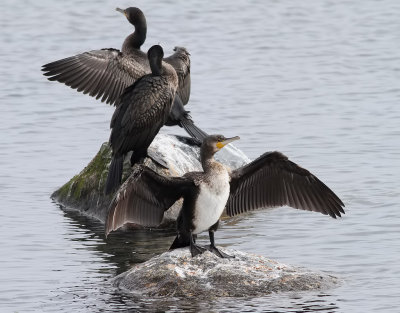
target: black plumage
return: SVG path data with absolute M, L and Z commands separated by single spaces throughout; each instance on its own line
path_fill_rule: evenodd
M 126 38 L 120 50 L 112 48 L 93 50 L 43 65 L 42 70 L 49 80 L 63 83 L 78 91 L 110 104 L 117 104 L 119 98 L 125 89 L 142 76 L 151 73 L 146 54 L 140 49 L 146 39 L 147 29 L 146 19 L 141 9 L 130 7 L 124 10 L 117 8 L 117 10 L 125 15 L 130 23 L 135 27 L 135 31 Z M 184 107 L 189 101 L 191 84 L 190 75 L 190 55 L 184 47 L 175 47 L 175 53 L 163 60 L 167 63 L 172 65 L 178 75 L 179 83 L 176 100 L 174 102 L 172 111 L 167 123 L 168 126 L 178 125 L 182 127 L 193 137 L 202 140 L 207 134 L 196 126 Z
M 183 198 L 183 205 L 177 221 L 178 234 L 170 248 L 190 246 L 193 256 L 203 252 L 206 248 L 221 257 L 229 257 L 215 247 L 214 232 L 218 227 L 219 219 L 225 207 L 227 215 L 232 216 L 249 211 L 267 207 L 288 206 L 298 209 L 314 211 L 336 218 L 345 213 L 343 209 L 344 205 L 334 192 L 310 172 L 289 160 L 286 156 L 279 152 L 268 152 L 246 165 L 230 172 L 226 167 L 214 160 L 213 155 L 227 144 L 239 137 L 228 139 L 220 135 L 213 135 L 205 138 L 201 148 L 201 157 L 203 172 L 190 172 L 180 177 L 165 177 L 144 166 L 140 167 L 121 187 L 111 203 L 106 223 L 106 235 L 128 222 L 149 226 L 156 226 L 161 223 L 164 213 L 178 199 Z M 195 244 L 195 236 L 204 230 L 209 230 L 210 245 L 204 248 Z
M 130 151 L 133 151 L 131 158 L 132 165 L 147 155 L 147 149 L 161 128 L 167 121 L 178 84 L 178 79 L 175 71 L 169 64 L 162 62 L 163 50 L 158 44 L 149 49 L 148 54 L 148 58 L 152 73 L 145 75 L 138 80 L 131 86 L 126 88 L 114 113 L 110 125 L 112 129 L 110 137 L 110 144 L 112 148 L 112 159 L 106 184 L 106 193 L 110 193 L 120 185 L 122 176 L 122 165 L 124 156 Z

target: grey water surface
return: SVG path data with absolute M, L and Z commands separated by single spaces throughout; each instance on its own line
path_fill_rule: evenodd
M 0 4 L 0 202 L 0 312 L 126 312 L 130 311 L 209 312 L 399 312 L 400 302 L 400 139 L 400 2 L 396 0 L 225 1 L 80 1 L 21 1 L 3 0 Z M 138 233 L 104 238 L 102 224 L 76 213 L 62 209 L 50 200 L 50 194 L 83 168 L 108 138 L 112 108 L 59 83 L 47 81 L 40 71 L 40 65 L 87 50 L 112 47 L 120 48 L 123 40 L 133 29 L 123 16 L 114 7 L 138 6 L 145 12 L 149 29 L 144 51 L 154 44 L 161 44 L 168 55 L 176 44 L 187 47 L 192 57 L 192 93 L 188 107 L 199 126 L 209 132 L 242 137 L 237 145 L 252 159 L 266 151 L 279 150 L 316 175 L 336 192 L 346 204 L 346 216 L 337 220 L 315 213 L 283 208 L 255 212 L 224 222 L 216 235 L 217 244 L 266 256 L 288 264 L 324 271 L 341 278 L 344 282 L 339 288 L 317 292 L 274 294 L 254 299 L 220 299 L 204 302 L 188 295 L 188 299 L 136 299 L 128 294 L 121 294 L 110 285 L 109 280 L 130 267 L 166 250 L 174 235 L 167 231 Z M 185 134 L 176 128 L 163 128 L 164 133 Z

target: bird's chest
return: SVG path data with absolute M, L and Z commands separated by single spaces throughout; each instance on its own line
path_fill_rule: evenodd
M 196 234 L 204 231 L 208 229 L 218 221 L 224 209 L 229 196 L 230 189 L 229 180 L 229 174 L 224 170 L 221 174 L 208 177 L 206 181 L 202 182 L 199 187 L 199 192 L 195 207 L 193 224 L 194 228 L 193 233 Z

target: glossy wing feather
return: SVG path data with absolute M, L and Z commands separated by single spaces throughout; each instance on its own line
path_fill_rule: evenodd
M 334 192 L 330 189 L 321 181 L 307 170 L 290 161 L 286 156 L 279 152 L 268 152 L 252 162 L 236 170 L 231 173 L 231 192 L 226 206 L 227 214 L 231 216 L 245 212 L 267 207 L 285 206 L 286 205 L 298 209 L 313 211 L 328 215 L 334 218 L 345 213 L 343 209 L 344 205 Z
M 143 166 L 138 166 L 120 188 L 114 197 L 110 205 L 106 223 L 105 231 L 107 236 L 112 231 L 117 229 L 129 222 L 145 226 L 156 226 L 160 224 L 165 211 L 169 208 L 179 199 L 185 196 L 189 189 L 194 186 L 193 180 L 183 177 L 165 177 L 160 175 L 148 168 Z
M 150 71 L 147 58 L 145 53 L 139 51 L 133 56 L 126 56 L 116 49 L 108 48 L 110 49 L 93 50 L 43 65 L 42 70 L 49 80 L 61 82 L 72 88 L 101 100 L 102 101 L 114 105 L 124 89 L 134 83 L 136 80 Z

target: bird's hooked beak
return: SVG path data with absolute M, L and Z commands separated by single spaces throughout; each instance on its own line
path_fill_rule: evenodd
M 228 144 L 232 142 L 240 139 L 240 137 L 238 136 L 237 136 L 230 138 L 226 138 L 225 140 L 217 142 L 216 146 L 217 146 L 218 149 L 221 149 Z
M 118 8 L 116 8 L 116 12 L 117 11 L 125 15 L 126 16 L 127 16 L 126 13 L 126 11 L 122 9 Z

